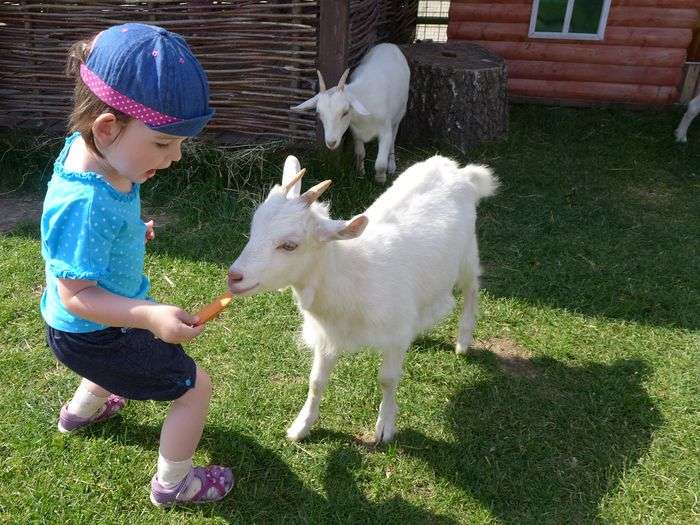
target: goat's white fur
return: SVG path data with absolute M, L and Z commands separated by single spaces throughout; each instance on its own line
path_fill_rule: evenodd
M 275 186 L 254 214 L 248 243 L 229 271 L 238 278 L 228 284 L 233 293 L 244 295 L 291 286 L 298 307 L 303 316 L 303 340 L 314 352 L 307 401 L 286 434 L 290 440 L 299 440 L 306 436 L 319 414 L 319 402 L 330 373 L 340 354 L 372 346 L 383 355 L 379 379 L 383 395 L 376 424 L 376 440 L 389 441 L 394 434 L 397 411 L 396 392 L 406 350 L 419 333 L 430 328 L 454 308 L 453 287 L 459 288 L 465 297 L 455 352 L 463 355 L 471 342 L 477 307 L 480 268 L 475 227 L 477 202 L 496 191 L 498 180 L 486 166 L 470 165 L 460 169 L 454 161 L 438 155 L 410 167 L 362 214 L 348 221 L 329 219 L 328 204 L 316 202 L 308 205 L 300 193 L 301 179 L 285 194 L 284 187 L 300 169 L 299 160 L 290 156 L 285 163 L 282 186 Z M 287 252 L 291 242 L 298 248 Z
M 396 172 L 394 145 L 399 125 L 405 114 L 409 91 L 410 71 L 407 61 L 399 48 L 392 44 L 379 44 L 371 49 L 352 73 L 346 85 L 344 76 L 336 87 L 325 89 L 325 83 L 319 71 L 320 92 L 309 100 L 291 108 L 297 111 L 315 108 L 324 127 L 325 144 L 332 150 L 338 147 L 345 132 L 350 127 L 354 139 L 355 161 L 357 169 L 364 175 L 365 143 L 378 137 L 379 142 L 377 158 L 375 162 L 375 179 L 381 183 L 385 183 L 387 172 L 392 175 Z
M 700 95 L 698 95 L 689 102 L 687 109 L 675 132 L 676 141 L 686 143 L 687 141 L 687 131 L 691 123 L 700 112 Z

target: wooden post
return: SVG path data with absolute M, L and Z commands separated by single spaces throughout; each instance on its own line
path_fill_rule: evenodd
M 327 87 L 336 86 L 344 70 L 348 67 L 349 41 L 350 0 L 319 0 L 318 40 L 317 45 L 317 68 L 321 71 Z M 317 137 L 319 141 L 323 141 L 323 131 L 321 123 L 317 119 Z

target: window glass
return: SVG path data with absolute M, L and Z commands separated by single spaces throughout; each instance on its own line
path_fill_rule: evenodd
M 570 32 L 575 33 L 589 33 L 593 34 L 597 33 L 603 7 L 603 0 L 576 0 L 573 7 L 572 16 L 570 24 Z
M 540 0 L 535 30 L 539 32 L 562 32 L 567 4 L 567 0 Z

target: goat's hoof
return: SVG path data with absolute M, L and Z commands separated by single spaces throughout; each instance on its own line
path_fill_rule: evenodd
M 378 443 L 382 442 L 384 443 L 388 442 L 392 440 L 396 431 L 394 422 L 379 422 L 378 420 L 375 430 L 375 442 Z
M 376 174 L 375 172 L 375 181 L 380 184 L 384 185 L 386 182 L 386 172 L 382 172 L 382 173 L 377 172 Z
M 459 342 L 458 342 L 455 347 L 455 353 L 459 355 L 467 355 L 469 352 L 469 344 L 463 344 Z
M 675 137 L 677 142 L 681 142 L 683 143 L 687 142 L 687 137 L 680 129 L 676 129 L 675 131 L 674 129 L 674 135 Z
M 287 429 L 287 437 L 290 441 L 297 442 L 302 440 L 307 437 L 310 431 L 310 425 L 306 425 L 303 423 L 299 423 L 295 422 Z

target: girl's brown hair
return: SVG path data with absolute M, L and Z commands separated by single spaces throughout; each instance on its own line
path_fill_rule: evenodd
M 66 75 L 75 78 L 74 99 L 72 111 L 69 118 L 68 127 L 71 132 L 79 131 L 87 147 L 98 156 L 102 157 L 95 143 L 92 128 L 94 122 L 102 113 L 112 113 L 120 123 L 126 124 L 132 119 L 128 115 L 108 105 L 99 99 L 85 84 L 80 75 L 80 64 L 85 62 L 89 55 L 94 37 L 74 43 L 70 48 L 65 71 Z

